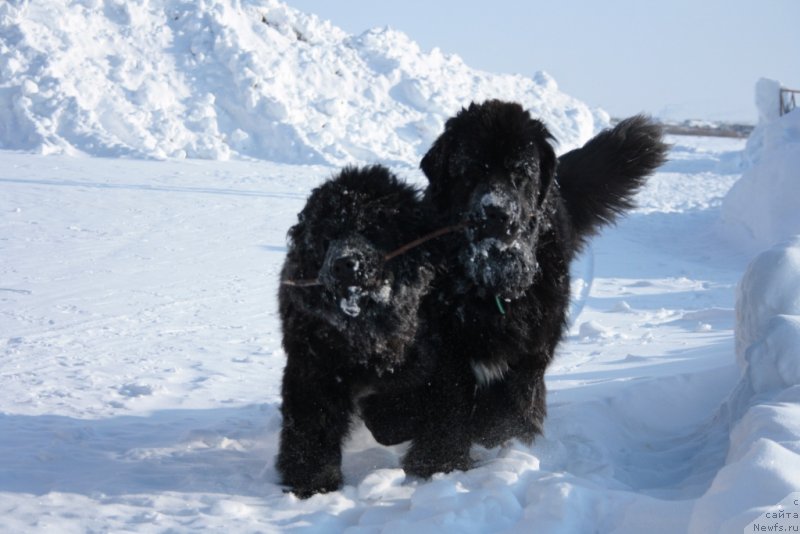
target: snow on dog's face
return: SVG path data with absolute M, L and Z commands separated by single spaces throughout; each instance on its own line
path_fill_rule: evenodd
M 472 194 L 466 210 L 467 225 L 465 232 L 468 243 L 458 251 L 458 258 L 468 279 L 476 285 L 507 297 L 515 297 L 518 290 L 523 290 L 532 284 L 536 270 L 537 214 L 533 212 L 520 190 L 508 186 L 500 180 L 479 183 Z
M 354 349 L 353 353 L 365 361 L 376 355 L 397 358 L 416 333 L 418 301 L 427 293 L 432 277 L 432 270 L 423 262 L 418 250 L 386 261 L 386 254 L 424 234 L 420 202 L 414 189 L 400 182 L 383 167 L 368 167 L 363 169 L 349 168 L 313 191 L 299 217 L 299 222 L 289 232 L 290 244 L 281 280 L 315 280 L 316 284 L 305 287 L 282 286 L 280 295 L 281 305 L 308 316 L 313 316 L 340 332 Z
M 340 310 L 348 316 L 355 318 L 361 314 L 362 299 L 369 299 L 375 302 L 388 302 L 391 296 L 394 275 L 390 269 L 384 269 L 383 260 L 385 253 L 373 246 L 369 241 L 358 234 L 354 234 L 330 242 L 318 276 L 319 280 L 333 300 L 338 302 Z
M 532 284 L 537 271 L 536 252 L 541 226 L 547 223 L 547 192 L 552 183 L 555 167 L 555 155 L 549 141 L 553 138 L 542 123 L 534 119 L 517 104 L 493 100 L 480 104 L 472 104 L 447 122 L 445 130 L 422 160 L 421 166 L 431 183 L 426 195 L 449 223 L 465 223 L 464 239 L 453 253 L 460 264 L 464 288 L 475 286 L 486 292 L 508 298 L 516 298 Z

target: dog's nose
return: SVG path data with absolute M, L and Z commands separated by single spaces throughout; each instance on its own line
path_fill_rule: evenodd
M 331 267 L 331 273 L 334 279 L 341 285 L 345 287 L 357 285 L 360 279 L 360 275 L 362 259 L 355 255 L 348 255 L 337 258 L 333 261 Z
M 511 218 L 507 211 L 501 207 L 493 205 L 488 205 L 483 207 L 486 228 L 492 233 L 502 233 L 508 226 Z
M 518 229 L 515 217 L 505 206 L 487 203 L 482 205 L 477 211 L 471 219 L 475 232 L 475 236 L 479 239 L 484 239 L 488 238 L 497 239 L 505 242 L 514 238 Z

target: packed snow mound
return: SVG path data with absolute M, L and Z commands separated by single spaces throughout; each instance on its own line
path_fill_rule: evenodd
M 765 78 L 762 78 L 757 81 L 755 88 L 755 100 L 758 113 L 758 119 L 759 123 L 765 124 L 779 119 L 781 106 L 780 95 L 781 84 L 778 81 Z
M 800 238 L 796 238 L 759 255 L 750 265 L 739 285 L 736 306 L 737 319 L 736 330 L 737 359 L 743 370 L 741 379 L 720 412 L 720 422 L 729 426 L 729 446 L 725 464 L 715 477 L 708 491 L 696 502 L 691 519 L 689 532 L 738 532 L 748 521 L 775 524 L 762 514 L 765 507 L 774 506 L 800 486 L 800 330 Z M 746 532 L 754 531 L 751 523 Z
M 761 254 L 751 263 L 738 286 L 737 295 L 737 317 L 736 344 L 737 360 L 742 367 L 745 363 L 745 352 L 767 332 L 772 330 L 767 326 L 778 316 L 800 316 L 800 237 L 796 237 L 790 241 L 780 244 Z
M 460 58 L 435 49 L 426 53 L 403 33 L 384 27 L 354 37 L 313 15 L 304 14 L 276 0 L 37 0 L 13 0 L 0 3 L 0 148 L 49 153 L 81 153 L 113 157 L 226 159 L 234 155 L 282 162 L 340 164 L 377 161 L 415 165 L 441 130 L 446 119 L 471 101 L 498 98 L 519 101 L 549 126 L 565 151 L 581 144 L 608 122 L 608 116 L 559 91 L 553 79 L 542 71 L 531 78 L 515 75 L 497 75 L 470 69 Z
M 778 117 L 778 83 L 761 80 L 757 85 L 757 95 L 756 102 L 759 108 L 760 122 L 749 137 L 743 159 L 748 167 L 723 201 L 721 217 L 723 232 L 743 250 L 749 253 L 756 253 L 800 233 L 800 140 L 800 111 L 796 110 Z

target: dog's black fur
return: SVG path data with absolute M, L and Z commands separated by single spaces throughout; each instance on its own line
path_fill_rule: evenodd
M 349 168 L 313 191 L 298 218 L 298 223 L 289 230 L 289 248 L 281 274 L 279 306 L 287 362 L 282 382 L 282 427 L 277 465 L 284 484 L 301 497 L 337 489 L 341 484 L 341 444 L 347 435 L 357 396 L 373 391 L 383 395 L 396 389 L 408 390 L 429 374 L 433 360 L 419 360 L 419 352 L 406 350 L 416 339 L 419 322 L 417 313 L 421 298 L 427 293 L 434 274 L 419 248 L 386 261 L 385 255 L 425 233 L 431 217 L 425 213 L 417 191 L 399 181 L 383 167 L 375 166 L 361 169 Z
M 541 432 L 546 411 L 544 373 L 565 330 L 569 298 L 569 264 L 591 235 L 632 205 L 632 197 L 645 180 L 665 159 L 667 146 L 662 142 L 660 128 L 644 117 L 636 116 L 595 137 L 583 147 L 556 159 L 549 130 L 517 104 L 493 100 L 464 109 L 446 123 L 445 129 L 420 164 L 430 183 L 423 199 L 437 215 L 437 226 L 465 223 L 465 231 L 432 244 L 438 274 L 431 293 L 423 299 L 421 311 L 427 332 L 412 348 L 418 359 L 438 362 L 433 378 L 412 392 L 371 395 L 361 400 L 365 421 L 375 437 L 385 445 L 413 439 L 403 464 L 407 472 L 426 478 L 435 472 L 469 468 L 471 443 L 494 447 L 514 437 L 528 442 Z

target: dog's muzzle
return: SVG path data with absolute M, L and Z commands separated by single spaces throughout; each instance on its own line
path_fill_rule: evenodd
M 322 267 L 319 274 L 319 279 L 328 290 L 340 296 L 346 292 L 347 288 L 354 287 L 362 287 L 368 283 L 370 276 L 369 259 L 371 247 L 360 239 L 350 239 L 333 241 L 328 248 Z
M 491 296 L 516 299 L 533 283 L 537 271 L 536 252 L 536 228 L 526 210 L 525 199 L 514 191 L 493 184 L 476 193 L 471 200 L 466 234 L 469 244 L 460 250 L 459 259 L 469 283 L 464 290 L 475 287 Z
M 365 281 L 362 269 L 365 260 L 361 254 L 350 254 L 338 257 L 332 260 L 330 268 L 331 274 L 331 278 L 336 281 L 336 285 L 346 287 L 362 285 Z
M 504 243 L 510 243 L 516 238 L 520 230 L 520 210 L 518 201 L 510 195 L 496 189 L 492 189 L 487 192 L 473 196 L 468 217 L 468 231 L 473 242 L 491 239 Z
M 361 311 L 361 300 L 366 295 L 376 286 L 383 255 L 364 239 L 356 236 L 341 240 L 332 241 L 328 249 L 322 267 L 319 273 L 319 279 L 325 288 L 333 297 L 343 312 L 352 317 L 358 316 Z

